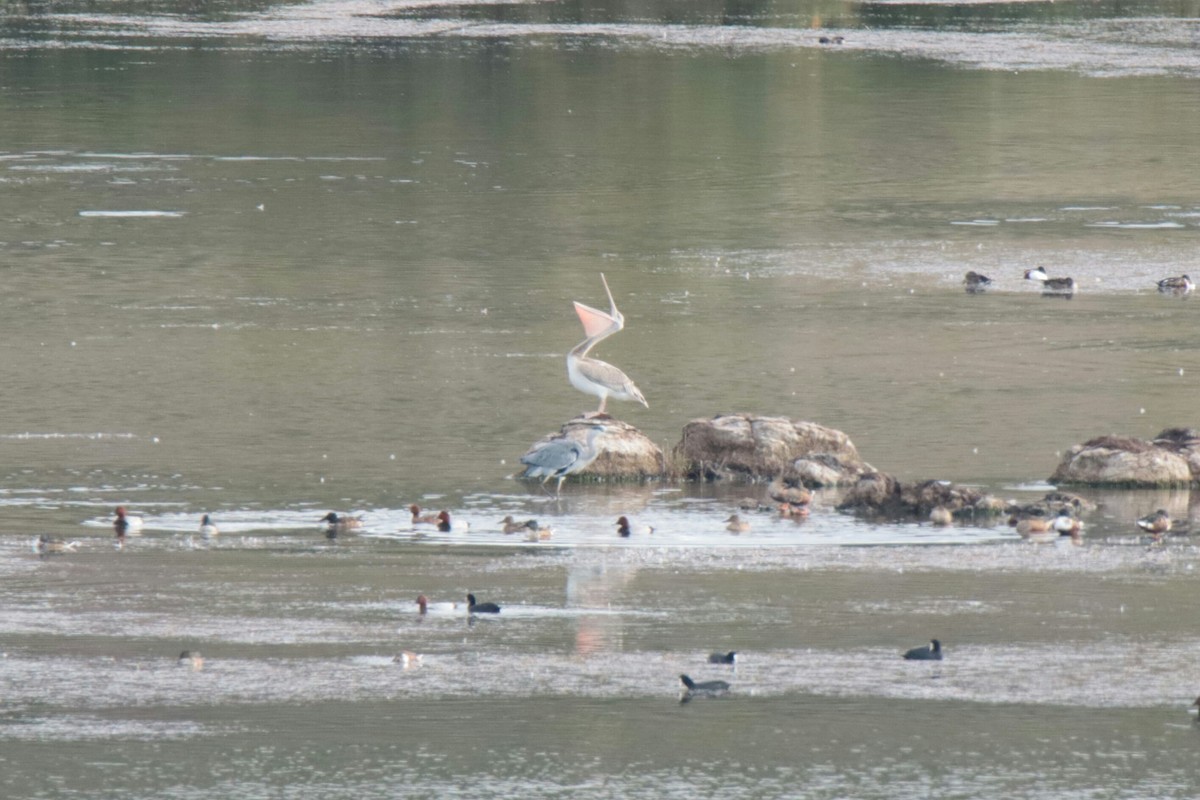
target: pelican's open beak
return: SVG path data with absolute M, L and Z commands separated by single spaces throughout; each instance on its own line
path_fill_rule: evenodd
M 586 338 L 594 338 L 601 335 L 611 334 L 623 329 L 624 321 L 623 316 L 618 310 L 603 273 L 600 274 L 610 303 L 610 311 L 606 312 L 596 309 L 576 301 L 574 305 L 585 331 Z

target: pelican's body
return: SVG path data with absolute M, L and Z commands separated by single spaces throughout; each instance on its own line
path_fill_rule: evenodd
M 751 526 L 749 522 L 741 519 L 738 514 L 734 514 L 726 520 L 726 530 L 732 533 L 737 534 L 748 532 Z
M 1180 295 L 1185 295 L 1190 293 L 1194 290 L 1194 285 L 1187 273 L 1180 276 L 1165 278 L 1157 282 L 1158 291 L 1164 293 L 1170 293 Z
M 210 537 L 219 535 L 219 530 L 216 525 L 212 523 L 211 518 L 209 514 L 204 514 L 202 520 L 199 530 L 200 534 L 205 537 Z
M 1172 521 L 1168 512 L 1164 509 L 1159 509 L 1155 512 L 1135 521 L 1139 528 L 1155 537 L 1156 539 L 1160 539 L 1172 529 Z
M 608 363 L 588 356 L 592 348 L 609 336 L 623 329 L 624 323 L 623 315 L 618 311 L 604 276 L 600 274 L 610 302 L 610 312 L 604 312 L 575 301 L 574 306 L 585 331 L 586 338 L 567 353 L 568 378 L 573 386 L 583 392 L 601 398 L 597 414 L 604 414 L 608 397 L 622 400 L 636 401 L 648 408 L 648 403 L 636 385 L 618 368 Z
M 499 614 L 501 609 L 496 603 L 490 602 L 478 603 L 474 595 L 468 592 L 467 599 L 467 607 L 468 613 L 473 614 L 487 613 L 488 614 Z
M 1025 279 L 1041 282 L 1044 294 L 1062 294 L 1067 295 L 1074 293 L 1076 286 L 1075 281 L 1071 277 L 1057 278 L 1049 278 L 1043 267 L 1039 266 L 1025 272 Z
M 543 485 L 552 478 L 557 478 L 556 495 L 561 489 L 561 485 L 567 476 L 581 471 L 591 464 L 600 454 L 595 445 L 595 438 L 607 429 L 602 425 L 592 425 L 584 443 L 572 438 L 562 437 L 551 440 L 521 457 L 521 462 L 527 466 L 523 477 L 542 478 Z
M 983 274 L 972 271 L 968 271 L 965 275 L 963 281 L 966 293 L 983 293 L 992 284 L 992 280 Z
M 932 639 L 928 645 L 910 649 L 903 654 L 903 658 L 907 660 L 943 660 L 942 651 L 940 641 L 936 639 Z

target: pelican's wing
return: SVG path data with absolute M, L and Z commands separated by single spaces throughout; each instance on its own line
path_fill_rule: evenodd
M 587 380 L 608 390 L 611 395 L 634 400 L 648 407 L 643 395 L 630 378 L 620 369 L 606 362 L 592 358 L 584 358 L 577 361 L 577 368 L 582 376 Z

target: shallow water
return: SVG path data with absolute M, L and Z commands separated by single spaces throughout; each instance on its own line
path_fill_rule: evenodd
M 1083 545 L 1026 545 L 1002 522 L 877 524 L 836 513 L 837 493 L 820 493 L 804 523 L 751 512 L 749 533 L 730 536 L 722 521 L 762 486 L 565 485 L 561 499 L 511 478 L 527 445 L 594 404 L 566 383 L 563 357 L 580 335 L 571 300 L 602 306 L 605 273 L 628 325 L 596 350 L 636 379 L 651 407 L 610 407 L 669 451 L 687 420 L 734 409 L 808 419 L 846 431 L 871 464 L 906 479 L 956 479 L 1020 501 L 1039 497 L 1063 450 L 1102 432 L 1145 436 L 1192 421 L 1200 365 L 1191 331 L 1196 300 L 1158 295 L 1154 281 L 1193 269 L 1200 199 L 1193 132 L 1200 121 L 1194 4 L 888 3 L 724 4 L 378 3 L 5 6 L 0 15 L 0 344 L 6 368 L 0 512 L 0 795 L 15 797 L 897 797 L 1195 797 L 1195 635 L 1190 492 L 1094 492 Z M 1021 274 L 1038 263 L 1081 284 L 1073 300 L 1045 298 Z M 415 596 L 461 605 L 468 590 L 504 606 L 500 616 L 469 618 L 460 606 L 417 615 Z M 1156 547 L 1136 536 L 1133 519 L 1167 507 L 1181 534 Z M 679 673 L 733 683 L 730 697 L 679 704 Z M 119 503 L 145 518 L 144 532 L 115 549 L 110 516 Z M 498 530 L 505 514 L 553 527 L 553 538 L 532 544 Z M 411 525 L 413 501 L 470 525 L 445 534 Z M 362 530 L 328 539 L 317 520 L 331 509 L 362 516 Z M 905 663 L 898 654 L 936 635 L 947 647 L 941 664 Z M 31 544 L 41 532 L 79 542 L 74 553 L 39 558 Z M 968 268 L 993 276 L 996 289 L 968 297 L 959 283 Z M 739 650 L 737 669 L 705 663 L 709 651 Z M 620 514 L 655 532 L 619 540 Z M 200 671 L 175 662 L 184 648 L 205 653 Z M 422 655 L 412 669 L 392 661 L 402 650 Z M 198 534 L 207 511 L 222 533 Z

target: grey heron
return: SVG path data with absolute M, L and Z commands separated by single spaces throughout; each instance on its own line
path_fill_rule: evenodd
M 548 442 L 521 457 L 521 462 L 526 465 L 524 477 L 531 478 L 542 478 L 543 485 L 552 478 L 557 478 L 556 495 L 561 491 L 561 485 L 567 476 L 581 471 L 591 464 L 599 454 L 595 442 L 596 438 L 607 429 L 604 425 L 591 425 L 584 443 L 575 438 L 559 437 Z
M 588 356 L 592 348 L 609 336 L 623 329 L 624 318 L 617 308 L 606 280 L 602 272 L 601 276 L 610 304 L 610 310 L 605 312 L 578 302 L 573 302 L 576 312 L 584 328 L 586 338 L 567 353 L 568 378 L 573 386 L 583 392 L 600 397 L 600 404 L 597 414 L 605 413 L 606 402 L 610 396 L 617 399 L 637 401 L 648 408 L 648 404 L 641 392 L 622 370 L 608 363 Z

